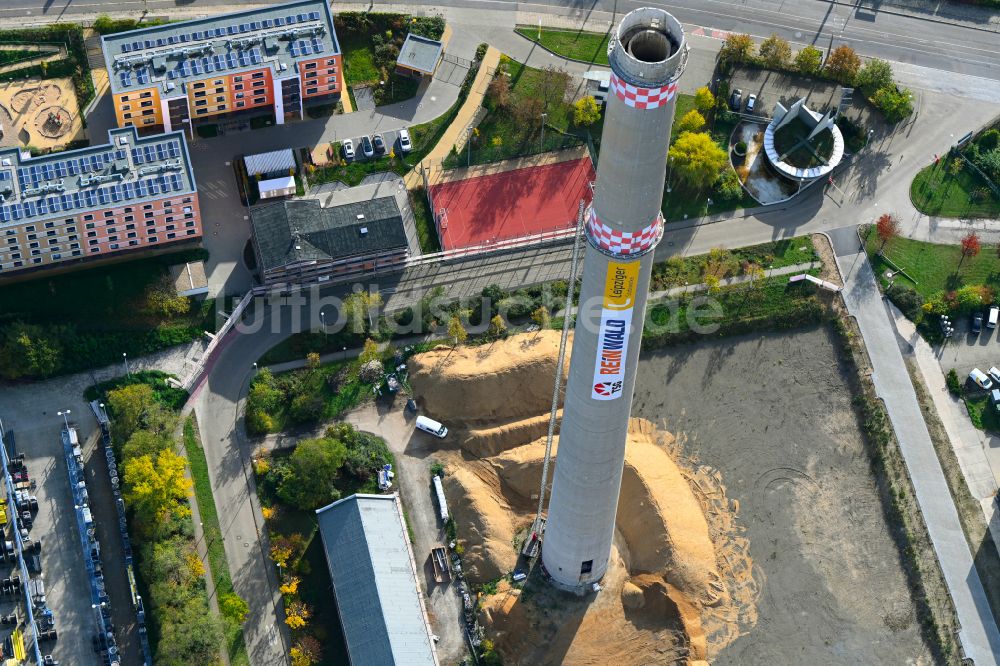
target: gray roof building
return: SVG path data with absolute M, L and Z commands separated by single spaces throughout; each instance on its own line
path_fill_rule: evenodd
M 110 74 L 111 89 L 113 94 L 157 86 L 166 94 L 186 82 L 227 74 L 233 74 L 269 66 L 275 75 L 292 70 L 296 62 L 305 58 L 340 54 L 340 48 L 335 33 L 331 11 L 326 0 L 301 0 L 284 4 L 267 6 L 216 16 L 154 26 L 103 36 L 102 46 Z
M 407 36 L 397 59 L 397 66 L 428 75 L 433 75 L 443 50 L 443 42 L 414 34 L 410 32 Z
M 398 495 L 367 495 L 359 494 L 337 501 L 317 511 L 317 517 L 350 660 L 351 666 L 437 666 L 438 661 L 417 576 L 417 570 L 409 542 Z
M 265 175 L 276 173 L 282 173 L 287 176 L 291 170 L 296 170 L 296 163 L 292 149 L 284 149 L 275 151 L 243 156 L 248 176 Z
M 401 214 L 394 198 L 390 196 L 325 208 L 316 199 L 294 199 L 251 208 L 251 228 L 260 270 L 264 283 L 271 282 L 293 275 L 301 279 L 306 274 L 341 273 L 382 266 L 405 258 L 408 253 L 408 244 Z

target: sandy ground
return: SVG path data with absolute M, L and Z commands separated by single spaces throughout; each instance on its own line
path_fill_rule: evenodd
M 740 521 L 746 525 L 755 577 L 760 587 L 759 620 L 713 659 L 713 664 L 930 664 L 931 658 L 922 638 L 897 548 L 892 541 L 850 401 L 849 391 L 837 362 L 833 337 L 820 327 L 798 332 L 730 338 L 643 355 L 632 414 L 662 424 L 679 435 L 686 453 L 719 470 L 726 482 L 728 496 L 740 504 Z
M 71 141 L 85 138 L 82 122 L 76 101 L 72 80 L 68 78 L 42 80 L 36 79 L 0 83 L 0 122 L 3 128 L 3 136 L 0 140 L 0 146 L 22 146 L 30 145 L 40 148 L 61 148 Z M 59 123 L 50 122 L 50 113 L 59 118 Z

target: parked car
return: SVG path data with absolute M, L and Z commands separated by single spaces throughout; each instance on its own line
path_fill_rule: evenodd
M 974 368 L 969 375 L 969 379 L 982 389 L 985 390 L 989 390 L 993 387 L 993 383 L 987 375 L 977 368 Z
M 1000 389 L 994 389 L 990 391 L 989 398 L 990 402 L 997 411 L 1000 411 Z
M 732 111 L 737 112 L 741 111 L 742 103 L 742 91 L 739 89 L 735 89 L 732 93 L 730 99 L 730 107 Z
M 401 129 L 399 132 L 399 141 L 401 152 L 405 153 L 409 153 L 412 149 L 412 145 L 411 141 L 410 136 L 407 129 Z
M 971 333 L 974 335 L 979 335 L 982 329 L 983 319 L 983 314 L 980 312 L 975 312 L 972 314 L 971 327 Z
M 748 96 L 746 104 L 746 113 L 754 113 L 757 101 L 757 94 L 752 94 Z
M 988 375 L 994 383 L 1000 386 L 1000 369 L 994 366 L 990 368 L 987 372 Z
M 987 321 L 986 324 L 988 328 L 993 329 L 997 328 L 998 319 L 1000 316 L 1000 307 L 994 305 L 989 308 L 988 311 Z
M 374 156 L 374 150 L 371 139 L 367 135 L 362 137 L 361 141 L 362 151 L 365 156 L 370 158 Z
M 349 160 L 354 159 L 355 155 L 355 151 L 353 142 L 350 138 L 342 142 L 342 147 L 344 158 Z
M 386 146 L 383 137 L 379 134 L 375 134 L 373 137 L 373 141 L 375 152 L 378 154 L 384 154 L 386 151 Z

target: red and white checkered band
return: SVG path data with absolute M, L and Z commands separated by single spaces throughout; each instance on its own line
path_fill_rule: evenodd
M 610 85 L 615 94 L 627 105 L 639 109 L 655 109 L 665 104 L 673 97 L 677 90 L 677 83 L 671 83 L 665 86 L 654 88 L 641 88 L 625 82 L 612 72 L 610 76 Z
M 590 238 L 599 249 L 618 256 L 629 256 L 642 254 L 653 248 L 662 236 L 663 221 L 662 212 L 649 225 L 637 232 L 625 232 L 613 229 L 599 221 L 592 205 L 588 213 L 587 231 Z

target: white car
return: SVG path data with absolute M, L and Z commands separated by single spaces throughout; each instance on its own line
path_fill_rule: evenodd
M 752 94 L 748 96 L 746 104 L 746 113 L 754 113 L 757 101 L 757 94 Z
M 345 159 L 354 159 L 355 155 L 355 151 L 352 139 L 348 139 L 342 142 L 342 148 Z
M 993 387 L 993 383 L 987 375 L 977 368 L 974 368 L 969 375 L 969 379 L 973 381 L 978 387 L 984 390 L 989 390 Z
M 412 147 L 410 136 L 407 129 L 401 129 L 399 132 L 399 140 L 400 148 L 403 153 L 408 153 L 411 151 Z
M 987 373 L 990 378 L 996 385 L 1000 386 L 1000 369 L 994 366 L 989 369 Z

